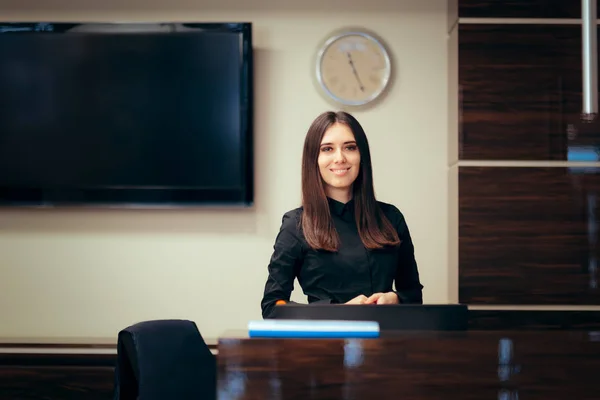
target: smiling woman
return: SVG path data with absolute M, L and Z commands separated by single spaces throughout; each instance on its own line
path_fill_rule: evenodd
M 261 305 L 263 318 L 269 318 L 276 304 L 289 301 L 296 277 L 310 303 L 349 304 L 375 304 L 422 303 L 422 290 L 411 237 L 403 214 L 393 205 L 377 201 L 374 194 L 372 166 L 368 141 L 363 128 L 353 116 L 347 113 L 330 111 L 319 115 L 310 126 L 305 139 L 302 161 L 302 206 L 284 214 L 281 226 L 268 267 L 268 276 Z

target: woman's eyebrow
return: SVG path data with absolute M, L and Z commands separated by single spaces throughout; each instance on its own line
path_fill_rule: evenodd
M 356 144 L 356 141 L 346 141 L 348 142 L 344 142 L 343 144 Z M 322 143 L 321 146 L 328 145 L 333 145 L 333 143 Z

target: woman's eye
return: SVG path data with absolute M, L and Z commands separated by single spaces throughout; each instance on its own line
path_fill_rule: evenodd
M 349 151 L 353 151 L 357 150 L 357 146 L 355 145 L 350 145 L 345 147 L 345 149 Z M 321 147 L 321 151 L 325 152 L 329 152 L 333 150 L 333 149 L 331 146 Z

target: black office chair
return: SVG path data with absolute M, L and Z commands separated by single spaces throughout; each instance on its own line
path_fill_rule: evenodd
M 210 351 L 194 322 L 185 320 L 158 320 L 138 323 L 124 329 L 118 334 L 117 353 L 117 363 L 115 371 L 115 385 L 114 400 L 159 400 L 175 399 L 180 400 L 203 399 L 212 400 L 216 398 L 216 358 Z

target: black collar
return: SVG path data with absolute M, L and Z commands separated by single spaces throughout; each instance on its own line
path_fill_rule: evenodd
M 344 216 L 352 218 L 354 214 L 354 199 L 351 199 L 349 202 L 345 203 L 340 202 L 331 198 L 327 197 L 331 213 L 336 215 L 340 217 L 344 217 Z

